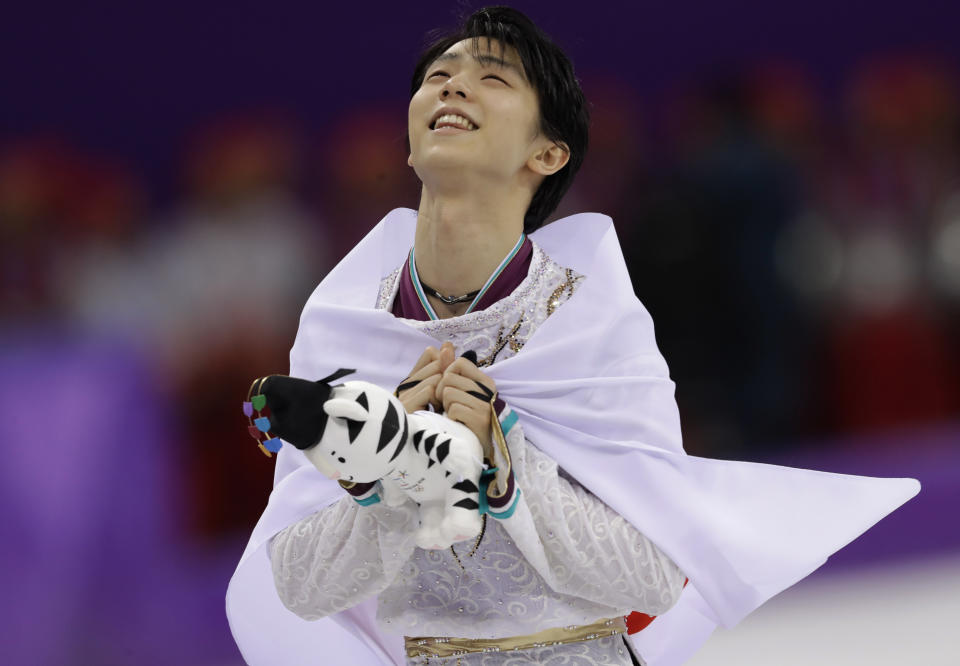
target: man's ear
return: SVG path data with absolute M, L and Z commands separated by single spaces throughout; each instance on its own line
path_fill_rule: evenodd
M 413 166 L 412 161 L 412 154 L 411 152 L 408 156 L 407 162 L 408 166 L 412 167 Z
M 549 176 L 554 174 L 566 165 L 569 160 L 570 154 L 568 146 L 564 142 L 550 143 L 550 145 L 533 154 L 527 161 L 527 166 L 533 171 L 544 176 Z

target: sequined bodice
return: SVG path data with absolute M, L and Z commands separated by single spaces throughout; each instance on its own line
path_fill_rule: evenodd
M 447 319 L 430 321 L 402 320 L 440 341 L 451 340 L 460 355 L 467 350 L 474 350 L 478 356 L 478 366 L 485 367 L 516 354 L 541 324 L 572 296 L 584 276 L 556 263 L 534 243 L 529 274 L 509 296 L 483 310 Z M 377 309 L 389 309 L 398 289 L 401 266 L 382 280 L 377 301 Z

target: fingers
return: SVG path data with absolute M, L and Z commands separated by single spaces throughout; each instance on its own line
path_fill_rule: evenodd
M 449 341 L 444 343 L 438 348 L 429 346 L 421 355 L 410 374 L 397 388 L 397 394 L 407 411 L 411 412 L 424 409 L 431 404 L 438 410 L 442 409 L 447 410 L 449 405 L 455 402 L 465 402 L 465 406 L 482 414 L 487 420 L 487 429 L 489 425 L 486 415 L 487 405 L 496 394 L 496 386 L 493 380 L 477 368 L 472 359 L 466 356 L 456 359 L 454 346 Z M 450 394 L 458 398 L 444 399 L 444 393 L 449 389 L 455 389 L 459 392 Z
M 441 358 L 442 348 L 427 347 L 414 366 L 413 370 L 400 384 L 397 388 L 396 393 L 408 413 L 423 409 L 429 404 L 433 404 L 435 408 L 439 410 L 440 404 L 435 392 L 436 386 L 442 377 L 442 372 L 445 366 Z
M 429 363 L 425 366 L 405 379 L 401 383 L 396 390 L 397 397 L 402 397 L 406 392 L 419 386 L 425 380 L 431 377 L 435 377 L 438 382 L 442 377 L 441 370 L 439 365 L 440 361 L 436 360 Z
M 492 446 L 490 434 L 491 423 L 489 406 L 472 407 L 457 400 L 453 397 L 456 390 L 448 388 L 446 393 L 450 395 L 453 401 L 446 404 L 446 413 L 449 418 L 463 424 L 471 430 L 480 442 L 484 450 L 485 457 L 492 460 Z M 464 393 L 460 395 L 469 399 Z
M 489 403 L 468 393 L 456 388 L 448 386 L 437 396 L 441 398 L 446 415 L 453 420 L 458 421 L 470 428 L 485 447 L 490 439 L 491 413 Z
M 401 383 L 397 388 L 397 392 L 400 393 L 410 389 L 417 385 L 421 380 L 433 375 L 442 373 L 444 367 L 441 360 L 439 349 L 432 347 L 428 347 L 418 360 L 411 372 Z
M 475 426 L 479 425 L 478 415 L 469 407 L 461 403 L 451 403 L 446 411 L 447 416 L 452 420 L 456 421 L 465 425 L 473 430 Z
M 441 364 L 442 371 L 444 370 L 454 362 L 455 358 L 455 350 L 453 344 L 447 341 L 442 344 L 439 353 L 439 357 Z
M 429 363 L 437 361 L 440 357 L 440 349 L 433 347 L 427 347 L 414 366 L 410 373 L 411 376 L 419 371 L 429 364 Z
M 467 358 L 461 357 L 452 362 L 446 369 L 444 373 L 451 373 L 467 377 L 487 386 L 495 388 L 495 382 L 486 374 Z
M 413 387 L 403 392 L 399 393 L 399 398 L 405 409 L 408 413 L 412 413 L 416 411 L 426 409 L 428 404 L 433 404 L 434 408 L 440 410 L 440 402 L 436 397 L 436 387 L 441 378 L 441 374 L 435 374 L 420 381 Z
M 437 373 L 441 373 L 455 361 L 455 350 L 453 344 L 448 341 L 442 344 L 440 348 L 432 347 L 427 348 L 416 363 L 409 376 L 410 379 L 421 378 Z
M 489 403 L 481 398 L 455 387 L 447 386 L 436 391 L 437 397 L 442 404 L 445 411 L 448 411 L 449 406 L 453 404 L 458 403 L 475 410 L 489 413 Z
M 472 379 L 460 375 L 452 374 L 444 374 L 437 387 L 437 396 L 442 398 L 444 391 L 448 388 L 454 388 L 478 400 L 484 404 L 489 403 L 495 395 L 494 391 Z
M 443 374 L 443 378 L 438 386 L 438 394 L 442 392 L 447 386 L 453 386 L 473 395 L 486 402 L 491 401 L 496 393 L 496 383 L 466 358 L 459 358 L 449 365 Z
M 441 376 L 443 371 L 440 358 L 430 362 L 425 365 L 411 374 L 406 381 L 421 380 L 434 375 Z

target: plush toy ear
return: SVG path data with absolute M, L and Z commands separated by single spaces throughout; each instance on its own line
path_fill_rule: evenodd
M 333 398 L 325 402 L 322 409 L 330 416 L 348 419 L 354 421 L 366 421 L 369 416 L 368 411 L 355 400 L 340 398 Z

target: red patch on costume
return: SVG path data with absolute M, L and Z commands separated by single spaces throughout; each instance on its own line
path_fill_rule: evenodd
M 632 634 L 636 633 L 646 628 L 657 616 L 653 616 L 648 614 L 637 612 L 636 611 L 625 617 L 627 628 L 627 633 Z M 689 579 L 685 579 L 684 586 L 688 583 Z

